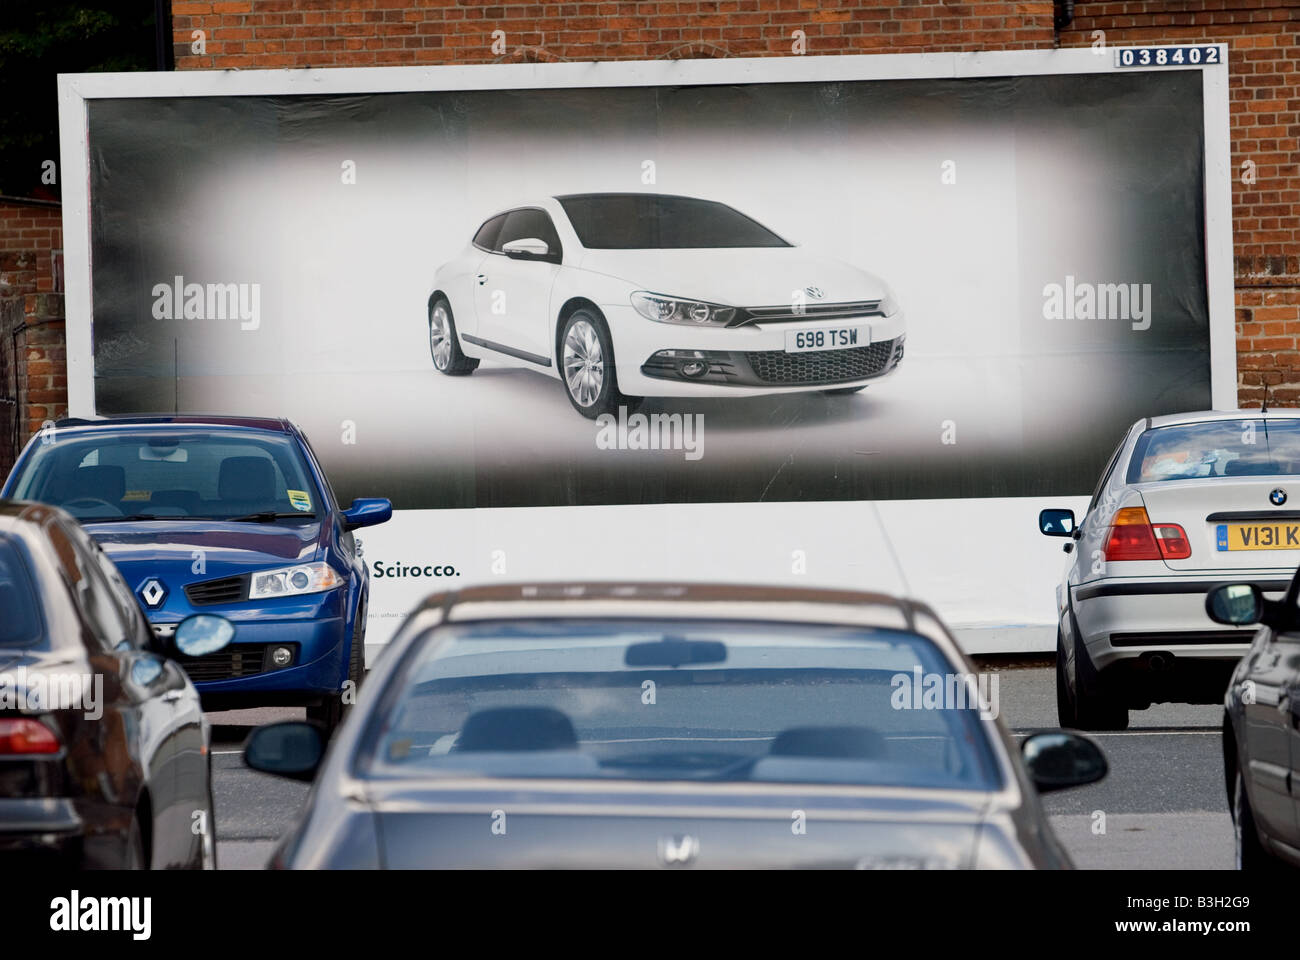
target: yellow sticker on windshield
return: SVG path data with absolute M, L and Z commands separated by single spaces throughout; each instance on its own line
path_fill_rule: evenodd
M 147 490 L 127 490 L 121 498 L 124 501 L 147 501 L 151 499 L 151 492 Z
M 290 489 L 286 491 L 290 502 L 294 509 L 305 512 L 313 511 L 309 495 L 304 491 Z

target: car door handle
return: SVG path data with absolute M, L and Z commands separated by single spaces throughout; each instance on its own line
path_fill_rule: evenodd
M 162 695 L 161 700 L 166 703 L 174 703 L 178 701 L 183 697 L 184 691 L 181 689 L 168 691 Z
M 487 281 L 486 274 L 480 273 L 476 275 L 476 279 L 479 285 L 485 285 Z

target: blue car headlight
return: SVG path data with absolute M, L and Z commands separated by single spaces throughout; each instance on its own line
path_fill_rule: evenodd
M 252 574 L 248 600 L 308 594 L 326 591 L 342 585 L 344 579 L 326 562 L 315 562 L 268 570 L 258 571 Z

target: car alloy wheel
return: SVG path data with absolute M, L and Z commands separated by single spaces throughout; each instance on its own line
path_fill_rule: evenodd
M 592 324 L 584 319 L 579 319 L 570 326 L 565 337 L 562 359 L 565 381 L 571 396 L 580 407 L 590 408 L 600 398 L 605 378 L 605 362 L 600 340 Z
M 437 369 L 445 372 L 449 367 L 452 357 L 451 332 L 445 305 L 440 302 L 435 306 L 430 315 L 430 348 L 433 361 Z

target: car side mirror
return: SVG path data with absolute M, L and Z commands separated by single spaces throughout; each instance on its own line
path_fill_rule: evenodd
M 243 750 L 243 760 L 250 769 L 287 778 L 309 782 L 314 778 L 325 751 L 325 737 L 320 727 L 313 723 L 302 721 L 284 721 L 256 727 L 249 736 Z
M 1040 510 L 1038 521 L 1039 530 L 1043 535 L 1057 537 L 1067 537 L 1072 536 L 1076 528 L 1074 512 L 1070 509 L 1054 508 Z
M 505 243 L 501 249 L 505 255 L 513 259 L 530 260 L 538 260 L 547 258 L 550 252 L 548 244 L 544 241 L 537 238 L 523 238 Z
M 1211 589 L 1206 595 L 1205 606 L 1206 612 L 1210 619 L 1217 623 L 1236 626 L 1241 626 L 1259 623 L 1264 619 L 1268 602 L 1257 584 L 1224 584 Z
M 1090 738 L 1070 731 L 1056 730 L 1030 735 L 1022 744 L 1022 755 L 1027 772 L 1041 794 L 1096 783 L 1108 774 L 1108 764 L 1099 746 Z
M 392 518 L 392 506 L 389 500 L 382 498 L 354 499 L 348 509 L 342 512 L 342 516 L 345 528 L 350 531 L 359 528 L 381 524 Z

